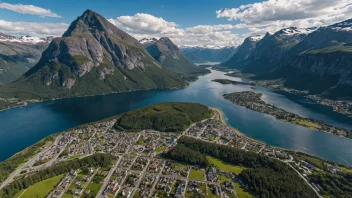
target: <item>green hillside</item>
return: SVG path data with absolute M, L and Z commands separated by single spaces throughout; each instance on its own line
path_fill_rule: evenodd
M 192 123 L 197 122 L 212 117 L 213 113 L 211 109 L 203 105 L 195 103 L 161 103 L 138 109 L 124 114 L 116 121 L 115 128 L 122 131 L 138 131 L 146 129 L 153 129 L 158 131 L 169 132 L 179 132 L 184 130 L 188 128 Z

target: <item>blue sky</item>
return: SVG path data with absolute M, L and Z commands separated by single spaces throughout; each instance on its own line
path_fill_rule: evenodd
M 282 28 L 293 26 L 304 27 L 320 26 L 327 25 L 347 19 L 352 11 L 350 0 L 273 0 L 145 0 L 45 0 L 10 0 L 0 1 L 0 32 L 13 35 L 29 34 L 35 36 L 60 36 L 71 22 L 87 9 L 91 9 L 102 15 L 115 25 L 139 39 L 146 37 L 155 37 L 168 36 L 176 43 L 180 45 L 239 45 L 245 37 L 256 35 L 263 35 L 267 32 L 274 32 Z

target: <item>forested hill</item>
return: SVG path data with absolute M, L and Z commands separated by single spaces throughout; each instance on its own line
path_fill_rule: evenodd
M 239 165 L 247 167 L 247 169 L 243 171 L 238 175 L 248 186 L 250 191 L 258 197 L 265 198 L 302 197 L 317 197 L 313 190 L 296 174 L 294 170 L 290 168 L 287 164 L 253 152 L 249 152 L 233 148 L 228 146 L 205 142 L 197 139 L 183 136 L 179 139 L 176 147 L 165 156 L 172 159 L 190 164 L 203 166 L 209 166 L 210 164 L 207 160 L 206 156 L 208 155 L 222 160 L 232 165 Z
M 178 132 L 183 131 L 189 127 L 193 123 L 212 117 L 213 111 L 207 107 L 203 105 L 196 103 L 159 103 L 132 111 L 124 114 L 118 119 L 115 125 L 115 129 L 122 131 L 138 131 L 148 129 L 153 129 L 158 131 L 167 132 Z

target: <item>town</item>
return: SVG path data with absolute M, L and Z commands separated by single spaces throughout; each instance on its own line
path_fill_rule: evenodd
M 278 119 L 282 120 L 286 122 L 307 127 L 312 129 L 329 133 L 335 135 L 350 138 L 352 133 L 346 129 L 333 126 L 327 124 L 322 121 L 306 118 L 300 116 L 296 114 L 288 112 L 273 105 L 268 104 L 261 99 L 262 93 L 257 93 L 250 91 L 245 91 L 243 92 L 239 92 L 227 94 L 224 95 L 224 98 L 228 100 L 237 105 L 245 107 L 251 110 L 271 115 Z
M 223 170 L 215 165 L 206 169 L 196 166 L 189 165 L 167 159 L 161 158 L 159 154 L 169 152 L 177 144 L 177 140 L 182 136 L 188 136 L 204 141 L 224 145 L 258 153 L 280 160 L 290 165 L 315 190 L 319 191 L 322 187 L 317 184 L 309 183 L 308 176 L 315 167 L 309 163 L 295 158 L 287 151 L 269 146 L 251 139 L 223 123 L 221 112 L 214 109 L 215 114 L 213 118 L 191 125 L 188 129 L 181 133 L 168 133 L 151 130 L 146 130 L 139 132 L 117 132 L 113 127 L 116 119 L 91 124 L 58 134 L 53 143 L 20 168 L 16 173 L 6 180 L 7 183 L 12 181 L 15 177 L 20 177 L 65 161 L 84 158 L 95 153 L 108 153 L 117 157 L 114 165 L 108 168 L 96 167 L 89 167 L 77 170 L 72 169 L 68 174 L 62 175 L 56 187 L 46 197 L 56 198 L 61 197 L 65 198 L 74 197 L 183 197 L 238 197 L 238 190 L 243 191 L 249 187 L 237 176 L 238 172 L 230 172 Z M 340 169 L 332 165 L 328 170 L 332 173 L 337 173 Z

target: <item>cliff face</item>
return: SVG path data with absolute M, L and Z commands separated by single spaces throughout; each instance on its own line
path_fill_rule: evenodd
M 302 72 L 306 72 L 318 76 L 330 75 L 331 76 L 338 75 L 339 77 L 338 84 L 346 84 L 352 86 L 352 52 L 347 52 L 338 51 L 330 53 L 306 53 L 297 56 L 290 61 L 289 65 L 298 69 Z
M 15 37 L 6 35 L 0 33 L 0 84 L 4 84 L 9 83 L 15 80 L 15 79 L 23 74 L 36 64 L 39 60 L 43 52 L 47 47 L 52 39 L 50 38 L 43 39 L 35 42 L 31 42 L 23 41 L 25 39 L 21 39 L 21 37 Z
M 150 56 L 139 41 L 116 27 L 100 15 L 90 10 L 87 10 L 73 22 L 61 38 L 55 38 L 44 52 L 39 62 L 21 78 L 4 89 L 9 92 L 14 92 L 24 98 L 28 97 L 33 98 L 44 98 L 71 96 L 92 95 L 106 93 L 136 90 L 143 89 L 165 89 L 185 86 L 187 83 L 180 77 L 164 70 L 158 62 Z M 35 93 L 27 93 L 31 90 L 39 89 L 40 93 L 33 91 Z M 26 88 L 26 94 L 20 92 Z M 9 91 L 10 86 L 13 91 Z M 92 86 L 95 88 L 87 88 Z
M 243 73 L 251 73 L 256 75 L 255 79 L 279 79 L 283 80 L 286 87 L 302 90 L 307 90 L 311 94 L 322 94 L 331 97 L 352 98 L 351 94 L 352 86 L 352 19 L 348 20 L 325 27 L 301 29 L 297 28 L 285 28 L 273 34 L 267 34 L 251 48 L 242 48 L 249 41 L 246 39 L 239 50 L 230 60 L 232 62 L 226 62 L 221 65 L 230 67 L 241 68 Z
M 261 38 L 258 36 L 254 37 L 250 37 L 246 38 L 242 44 L 238 47 L 235 54 L 228 60 L 222 63 L 221 62 L 221 66 L 229 67 L 234 68 L 241 69 L 239 68 L 244 68 L 247 60 L 251 53 L 255 50 L 256 46 L 256 45 Z

